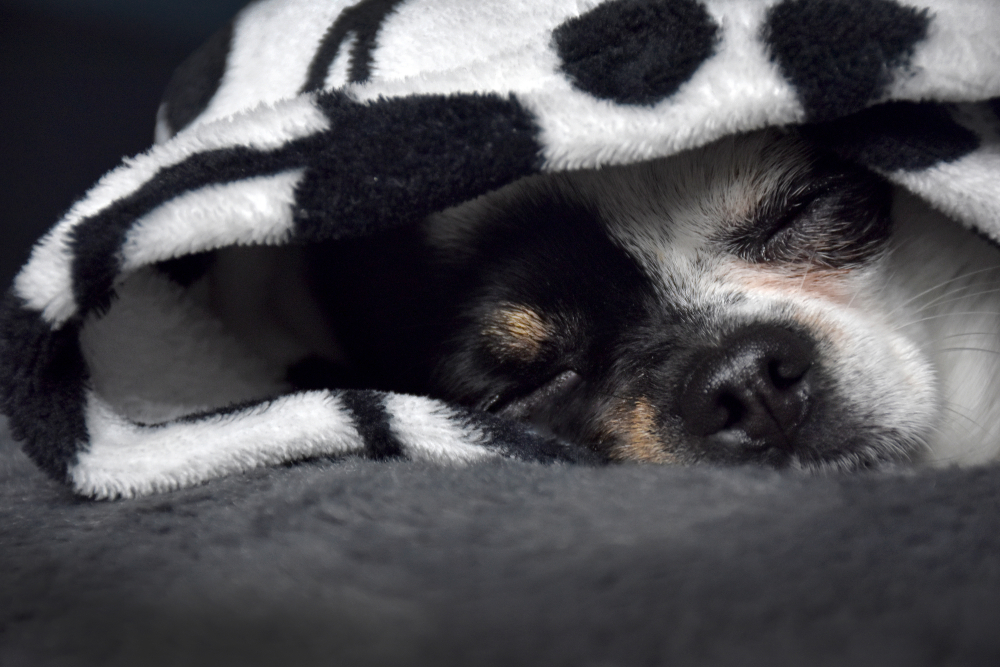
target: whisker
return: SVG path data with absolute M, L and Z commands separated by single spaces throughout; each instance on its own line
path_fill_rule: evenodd
M 967 299 L 971 300 L 984 295 L 1000 292 L 1000 288 L 995 288 L 981 291 L 970 294 L 963 294 L 946 300 L 945 297 L 954 295 L 966 289 L 973 287 L 973 285 L 969 285 L 964 287 L 953 290 L 941 295 L 935 299 L 922 305 L 916 312 L 920 312 L 929 308 Z
M 802 279 L 798 287 L 798 291 L 800 294 L 804 292 L 804 286 L 807 278 L 809 274 L 813 267 L 810 265 L 803 274 Z
M 982 425 L 973 418 L 960 410 L 949 404 L 945 404 L 943 409 L 960 417 L 966 421 L 978 431 L 983 431 L 985 430 Z
M 1000 354 L 1000 351 L 985 348 L 969 347 L 952 347 L 950 348 L 943 348 L 937 351 L 941 352 L 964 351 L 975 351 L 993 354 Z
M 991 316 L 1000 317 L 1000 312 L 994 311 L 968 311 L 964 312 L 960 312 L 946 313 L 928 316 L 904 323 L 892 329 L 893 332 L 898 331 L 906 327 L 923 322 L 931 320 L 938 319 L 945 317 L 970 316 L 978 315 L 981 316 Z
M 856 299 L 863 290 L 864 285 L 858 285 L 846 307 L 849 309 L 853 304 Z M 879 289 L 877 293 L 880 297 L 890 283 L 891 279 L 895 276 L 896 270 L 894 269 L 892 273 Z
M 967 438 L 977 433 L 984 433 L 985 430 L 981 424 L 964 412 L 949 404 L 943 406 L 943 410 L 959 417 L 964 423 L 955 425 L 963 430 Z M 946 463 L 952 461 L 961 461 L 973 446 L 969 444 L 965 445 L 947 456 L 938 455 L 926 458 L 928 463 Z M 942 429 L 938 428 L 934 429 L 941 435 Z M 933 446 L 927 450 L 933 453 Z
M 991 335 L 993 336 L 1000 335 L 1000 330 L 996 331 L 968 332 L 952 334 L 940 337 L 942 340 L 951 338 L 960 337 L 980 335 Z
M 905 300 L 890 312 L 890 314 L 906 306 L 916 300 L 935 290 L 957 281 L 967 279 L 973 276 L 987 272 L 1000 270 L 1000 265 L 966 273 L 952 278 L 937 284 Z

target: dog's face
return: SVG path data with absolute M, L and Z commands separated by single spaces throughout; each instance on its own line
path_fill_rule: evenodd
M 614 459 L 670 463 L 757 462 L 779 466 L 855 468 L 909 457 L 919 452 L 937 427 L 941 410 L 937 379 L 920 330 L 907 326 L 915 311 L 901 306 L 908 292 L 893 275 L 892 189 L 876 176 L 813 150 L 792 136 L 766 132 L 729 139 L 670 159 L 640 165 L 533 178 L 430 218 L 424 229 L 454 284 L 458 316 L 438 359 L 431 383 L 434 394 L 530 422 L 543 432 L 596 449 Z

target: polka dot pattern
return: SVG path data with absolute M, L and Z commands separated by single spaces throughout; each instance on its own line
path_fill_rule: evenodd
M 652 105 L 672 95 L 714 52 L 719 30 L 704 7 L 693 0 L 646 2 L 639 0 L 616 0 L 601 5 L 587 13 L 569 20 L 554 31 L 554 39 L 564 70 L 576 87 L 597 97 L 625 104 Z

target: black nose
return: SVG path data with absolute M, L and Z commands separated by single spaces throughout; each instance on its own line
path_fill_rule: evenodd
M 808 411 L 811 391 L 811 370 L 815 360 L 815 344 L 808 338 L 777 325 L 753 325 L 737 331 L 695 364 L 680 398 L 679 413 L 692 435 L 704 437 L 715 455 L 744 457 L 774 449 L 788 451 L 794 448 L 795 436 Z

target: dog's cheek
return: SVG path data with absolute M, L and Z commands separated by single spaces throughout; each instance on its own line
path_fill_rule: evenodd
M 918 345 L 864 310 L 854 308 L 825 312 L 814 309 L 799 311 L 793 315 L 798 324 L 814 332 L 818 345 L 817 361 L 827 381 L 825 415 L 826 429 L 815 435 L 817 450 L 836 449 L 843 440 L 854 442 L 850 449 L 866 446 L 878 459 L 904 459 L 917 455 L 934 428 L 940 412 L 937 381 L 929 361 Z
M 595 440 L 599 448 L 607 452 L 611 459 L 621 461 L 634 461 L 661 464 L 680 464 L 686 462 L 683 453 L 681 437 L 677 429 L 672 429 L 669 421 L 665 422 L 659 409 L 645 397 L 617 399 L 609 403 L 595 421 L 597 434 Z
M 842 268 L 831 268 L 805 264 L 767 267 L 748 263 L 734 258 L 721 267 L 722 282 L 726 283 L 733 289 L 747 295 L 754 295 L 791 300 L 811 300 L 844 306 L 849 304 L 867 284 L 865 272 Z

